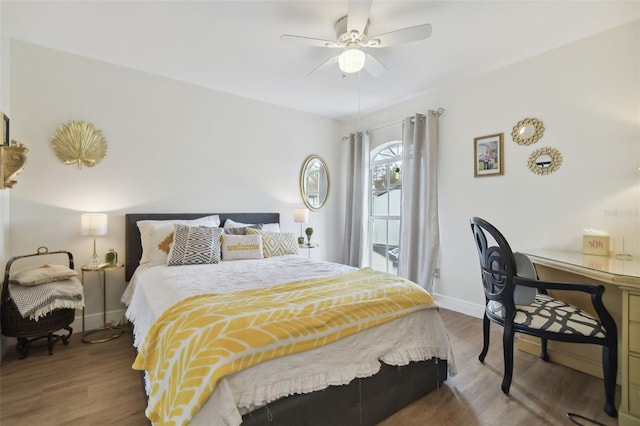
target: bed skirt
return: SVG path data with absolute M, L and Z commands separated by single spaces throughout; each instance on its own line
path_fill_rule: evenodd
M 326 389 L 306 394 L 300 394 L 282 398 L 243 416 L 242 426 L 257 426 L 261 425 L 278 426 L 295 426 L 358 425 L 363 426 L 374 425 L 426 394 L 438 388 L 447 377 L 447 360 L 432 359 L 428 361 L 412 362 L 405 366 L 391 366 L 383 363 L 379 372 L 373 376 L 361 379 L 356 379 L 347 385 L 331 386 Z

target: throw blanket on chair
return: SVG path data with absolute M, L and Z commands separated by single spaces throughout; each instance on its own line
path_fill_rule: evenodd
M 191 297 L 177 303 L 162 314 L 151 328 L 133 365 L 133 369 L 146 370 L 151 387 L 146 415 L 156 425 L 182 425 L 188 423 L 212 392 L 220 378 L 270 359 L 312 349 L 419 310 L 438 307 L 427 291 L 406 279 L 366 268 L 336 276 L 317 278 L 263 288 L 220 294 L 204 294 Z
M 56 309 L 66 308 L 73 309 L 82 309 L 84 306 L 84 296 L 82 283 L 75 277 L 66 280 L 31 286 L 25 286 L 9 283 L 9 291 L 11 298 L 15 303 L 22 317 L 37 321 L 39 318 L 44 316 Z

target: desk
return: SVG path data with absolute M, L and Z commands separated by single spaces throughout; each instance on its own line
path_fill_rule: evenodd
M 619 340 L 619 382 L 622 388 L 621 406 L 619 412 L 619 425 L 640 425 L 640 256 L 627 261 L 604 256 L 584 255 L 582 253 L 556 250 L 529 250 L 525 252 L 535 265 L 540 280 L 567 282 L 576 282 L 605 285 L 603 301 L 618 326 Z M 548 349 L 550 360 L 602 378 L 601 347 L 594 345 L 583 345 L 549 341 Z M 565 291 L 551 292 L 555 297 L 567 301 L 594 314 L 591 302 L 585 294 L 569 295 Z M 528 336 L 519 336 L 517 345 L 518 349 L 537 355 L 541 352 L 539 339 Z

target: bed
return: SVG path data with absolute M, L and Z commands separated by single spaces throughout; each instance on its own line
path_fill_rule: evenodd
M 189 420 L 190 425 L 328 425 L 373 425 L 439 386 L 455 368 L 446 332 L 436 309 L 421 309 L 409 314 L 308 350 L 273 358 L 220 378 L 212 392 Z M 125 275 L 129 283 L 122 300 L 128 305 L 127 315 L 134 327 L 134 345 L 138 351 L 150 350 L 153 331 L 171 328 L 159 325 L 179 299 L 187 303 L 195 297 L 209 297 L 204 293 L 233 291 L 262 292 L 264 288 L 274 289 L 291 281 L 315 283 L 337 277 L 349 277 L 365 272 L 343 265 L 315 260 L 293 254 L 260 259 L 225 261 L 212 265 L 169 266 L 140 263 L 143 253 L 138 221 L 196 220 L 217 215 L 221 226 L 228 220 L 246 224 L 279 224 L 279 213 L 255 213 L 203 214 L 126 214 Z M 147 381 L 147 395 L 151 387 Z

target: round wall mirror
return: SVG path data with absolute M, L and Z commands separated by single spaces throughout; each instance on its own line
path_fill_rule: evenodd
M 542 122 L 535 118 L 526 118 L 520 121 L 514 126 L 511 134 L 513 141 L 521 145 L 528 145 L 536 142 L 543 136 L 544 130 L 544 126 Z
M 546 175 L 555 172 L 560 166 L 563 159 L 561 153 L 554 148 L 547 147 L 543 147 L 531 153 L 528 160 L 528 168 L 533 172 L 540 175 Z
M 531 125 L 525 125 L 519 129 L 519 135 L 524 138 L 531 138 L 535 133 L 535 128 Z
M 324 160 L 319 155 L 312 155 L 305 160 L 300 175 L 300 190 L 303 201 L 309 210 L 318 211 L 325 203 L 329 194 L 330 182 L 328 169 Z

